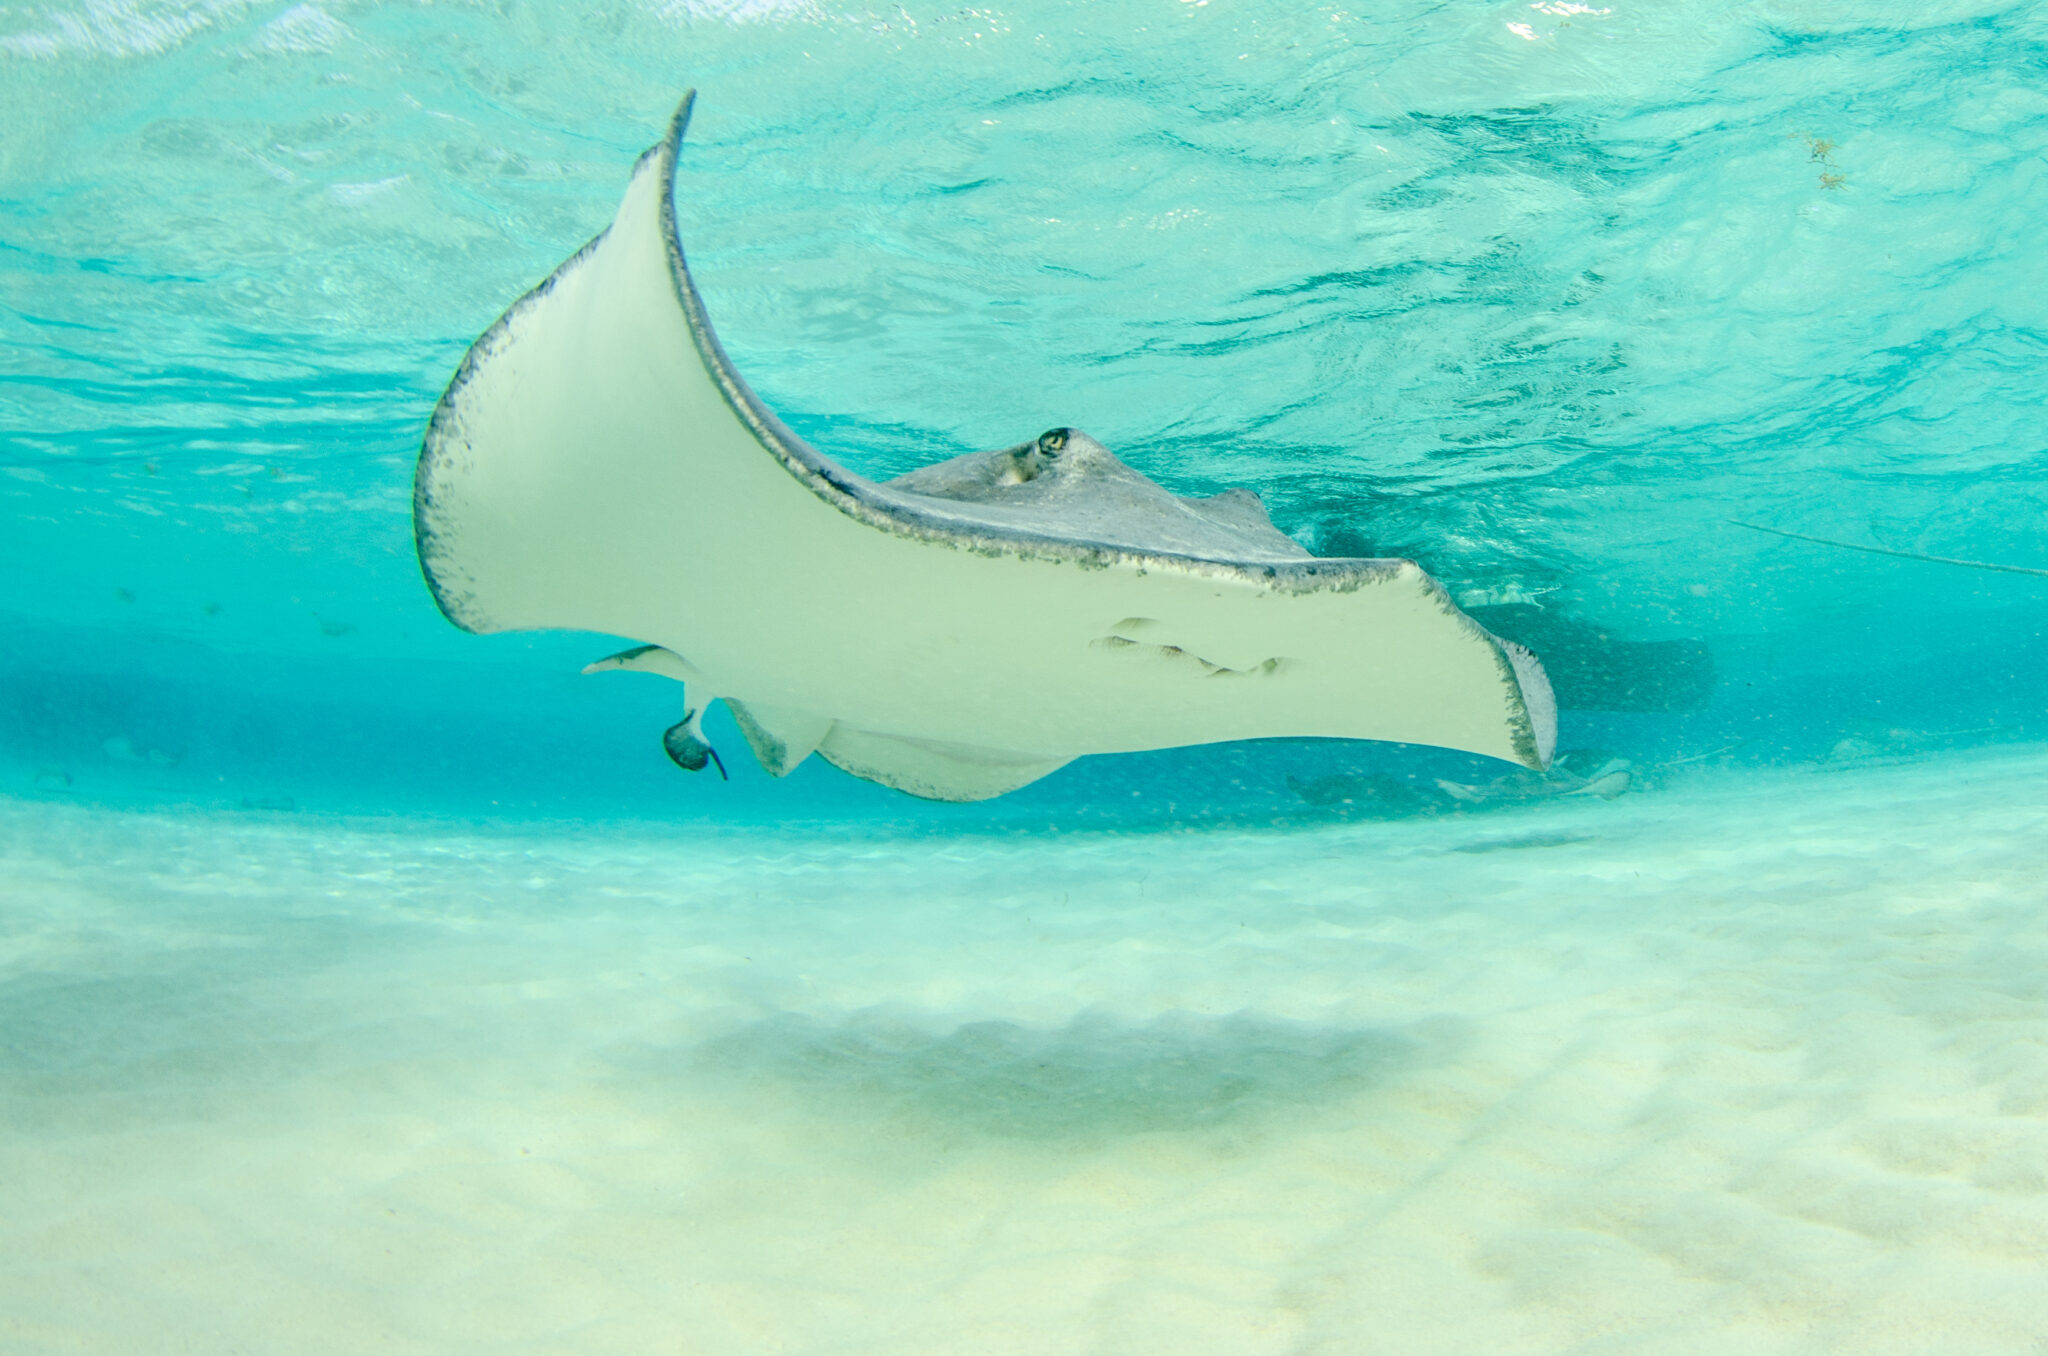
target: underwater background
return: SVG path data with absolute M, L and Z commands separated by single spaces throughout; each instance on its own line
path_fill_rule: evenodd
M 787 3 L 90 3 L 0 7 L 0 1348 L 8 1351 L 2039 1352 L 2048 1327 L 2048 4 L 1732 2 L 1278 4 L 1233 0 L 1096 0 L 965 9 Z M 652 676 L 578 674 L 617 642 L 583 634 L 463 635 L 434 610 L 412 553 L 412 467 L 429 412 L 472 339 L 612 217 L 630 169 L 689 87 L 700 91 L 676 187 L 681 240 L 725 348 L 765 402 L 822 451 L 873 477 L 1073 424 L 1177 493 L 1256 489 L 1279 527 L 1318 554 L 1413 557 L 1490 627 L 1535 649 L 1557 682 L 1566 768 L 1628 776 L 1585 795 L 1462 754 L 1334 741 L 1267 741 L 1085 760 L 996 802 L 928 805 L 809 763 L 775 782 L 714 715 L 731 782 L 679 773 L 660 753 L 677 690 Z

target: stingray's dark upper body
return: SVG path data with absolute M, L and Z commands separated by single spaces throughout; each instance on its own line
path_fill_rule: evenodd
M 878 503 L 910 509 L 923 519 L 955 519 L 962 528 L 980 527 L 1145 552 L 1264 563 L 1309 559 L 1310 553 L 1274 527 L 1255 493 L 1236 488 L 1208 498 L 1177 496 L 1124 463 L 1100 443 L 1080 432 L 1062 428 L 1017 447 L 962 455 L 865 488 Z

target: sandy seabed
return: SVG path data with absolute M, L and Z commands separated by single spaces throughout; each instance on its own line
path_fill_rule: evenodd
M 2048 753 L 2008 750 L 1910 766 L 1702 780 L 1658 793 L 1463 819 L 1273 831 L 959 838 L 559 827 L 527 834 L 277 816 L 109 812 L 0 800 L 0 1349 L 12 1353 L 1553 1353 L 2042 1353 L 2048 1331 Z

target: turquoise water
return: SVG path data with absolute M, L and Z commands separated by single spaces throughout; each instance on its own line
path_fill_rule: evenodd
M 920 10 L 785 3 L 170 5 L 131 1 L 0 9 L 0 1190 L 10 1199 L 0 1303 L 9 1349 L 125 1351 L 164 1331 L 189 1350 L 1192 1351 L 2031 1351 L 2048 1338 L 2048 992 L 2041 987 L 2048 582 L 1787 538 L 2048 570 L 2048 5 L 1397 3 L 1342 8 L 1180 0 Z M 1320 554 L 1410 556 L 1559 679 L 1562 748 L 1632 773 L 1623 798 L 1447 797 L 1502 768 L 1434 750 L 1286 740 L 1087 760 L 984 806 L 932 806 L 810 764 L 772 782 L 714 715 L 732 781 L 680 775 L 659 751 L 675 690 L 648 677 L 578 675 L 607 637 L 460 634 L 433 609 L 412 554 L 410 475 L 428 413 L 470 341 L 609 218 L 683 88 L 700 91 L 676 193 L 682 240 L 725 347 L 764 400 L 821 450 L 875 477 L 1071 423 L 1178 493 L 1255 488 L 1281 529 Z

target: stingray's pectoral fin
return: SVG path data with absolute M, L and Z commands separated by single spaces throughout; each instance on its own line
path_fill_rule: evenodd
M 663 747 L 668 756 L 678 767 L 691 772 L 701 771 L 709 763 L 717 765 L 722 781 L 730 778 L 717 752 L 702 735 L 701 724 L 702 708 L 696 708 L 686 712 L 684 719 L 664 732 Z
M 807 712 L 726 698 L 726 704 L 761 767 L 773 777 L 784 777 L 815 751 L 833 728 L 834 721 Z
M 841 722 L 832 725 L 816 750 L 831 763 L 850 774 L 926 799 L 964 803 L 993 798 L 1042 778 L 1072 760 L 1066 756 L 1048 758 L 979 747 L 882 734 L 856 729 Z

